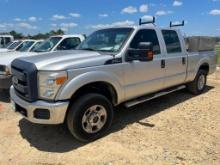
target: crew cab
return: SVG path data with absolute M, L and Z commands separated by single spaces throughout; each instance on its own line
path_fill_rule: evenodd
M 44 124 L 57 124 L 66 123 L 69 130 L 76 139 L 85 142 L 94 140 L 104 135 L 112 123 L 114 114 L 114 107 L 120 104 L 130 107 L 157 97 L 182 89 L 186 87 L 192 94 L 201 94 L 206 87 L 207 75 L 213 73 L 216 69 L 216 53 L 214 50 L 198 52 L 187 52 L 184 39 L 179 30 L 172 28 L 160 28 L 156 26 L 146 25 L 141 26 L 109 28 L 99 30 L 90 35 L 83 43 L 79 45 L 75 51 L 56 52 L 40 56 L 28 57 L 17 59 L 12 62 L 13 85 L 10 90 L 11 98 L 16 111 L 23 115 L 23 117 L 33 123 Z
M 12 84 L 11 78 L 12 78 L 10 67 L 12 61 L 17 58 L 22 57 L 38 55 L 41 55 L 47 52 L 52 52 L 56 51 L 69 50 L 75 49 L 75 47 L 79 45 L 85 38 L 83 35 L 61 35 L 57 36 L 53 36 L 48 39 L 44 41 L 40 40 L 39 41 L 29 40 L 26 41 L 21 44 L 16 48 L 16 52 L 11 52 L 1 53 L 0 56 L 0 89 L 5 89 L 5 90 L 9 89 Z

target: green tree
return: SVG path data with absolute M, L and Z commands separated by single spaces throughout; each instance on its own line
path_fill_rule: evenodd
M 39 33 L 35 35 L 29 35 L 31 34 L 26 35 L 26 36 L 21 33 L 19 33 L 15 31 L 14 30 L 8 33 L 0 33 L 1 34 L 9 34 L 13 36 L 14 36 L 15 39 L 37 39 L 35 40 L 42 39 L 46 39 L 50 37 L 50 36 L 59 35 L 63 35 L 65 34 L 63 30 L 61 29 L 57 29 L 59 30 L 53 30 L 48 33 Z
M 56 30 L 58 31 L 53 30 L 48 33 L 51 35 L 64 35 L 65 34 L 63 30 L 61 29 Z
M 14 31 L 9 32 L 10 35 L 14 36 L 15 39 L 22 39 L 26 37 L 21 33 L 19 33 L 13 30 Z

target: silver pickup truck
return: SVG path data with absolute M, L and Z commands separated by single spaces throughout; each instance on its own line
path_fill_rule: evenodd
M 171 28 L 159 28 L 155 26 L 144 26 L 109 28 L 96 31 L 87 38 L 83 43 L 78 46 L 77 50 L 71 51 L 49 53 L 42 56 L 36 56 L 17 59 L 12 62 L 13 85 L 10 90 L 10 95 L 16 111 L 23 115 L 30 122 L 41 124 L 57 124 L 66 123 L 70 131 L 75 138 L 83 142 L 94 140 L 102 136 L 108 129 L 111 126 L 114 114 L 114 107 L 120 104 L 130 107 L 157 97 L 182 89 L 186 87 L 192 94 L 199 94 L 203 92 L 206 86 L 207 75 L 213 73 L 216 69 L 216 55 L 215 51 L 190 52 L 186 51 L 184 39 L 179 30 Z

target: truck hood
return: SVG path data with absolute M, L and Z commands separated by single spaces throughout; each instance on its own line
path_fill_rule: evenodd
M 18 58 L 32 55 L 36 55 L 36 53 L 32 52 L 8 52 L 6 53 L 1 53 L 0 56 L 0 65 L 3 65 L 10 66 L 11 62 L 15 59 Z
M 52 71 L 74 69 L 88 67 L 101 65 L 105 64 L 105 62 L 111 59 L 113 59 L 113 55 L 102 54 L 98 52 L 91 51 L 77 50 L 73 50 L 71 51 L 63 51 L 57 52 L 47 53 L 42 56 L 39 55 L 30 57 L 21 58 L 21 60 L 23 60 L 30 63 L 34 63 L 38 70 L 43 70 Z

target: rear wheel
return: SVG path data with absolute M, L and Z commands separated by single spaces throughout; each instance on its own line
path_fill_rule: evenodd
M 195 79 L 195 80 L 187 85 L 188 90 L 193 94 L 197 95 L 202 93 L 205 90 L 207 81 L 207 72 L 203 70 L 199 70 Z
M 111 126 L 113 117 L 113 108 L 111 102 L 105 97 L 101 95 L 97 94 L 88 94 L 86 95 L 81 97 L 74 102 L 70 108 L 68 113 L 67 116 L 67 124 L 68 128 L 74 137 L 80 141 L 86 142 L 94 140 L 99 138 L 104 135 L 104 134 L 108 129 Z

